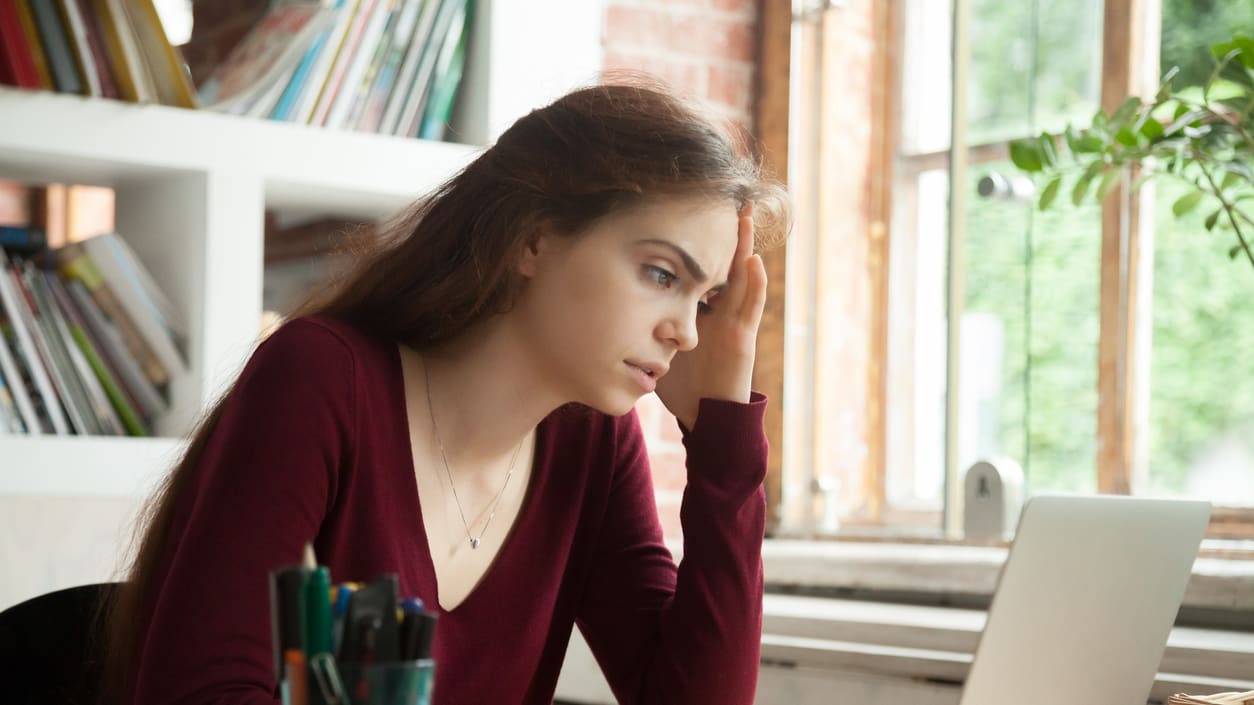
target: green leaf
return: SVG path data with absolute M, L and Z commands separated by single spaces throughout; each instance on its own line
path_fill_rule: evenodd
M 1096 193 L 1096 197 L 1098 201 L 1104 200 L 1107 195 L 1114 186 L 1119 182 L 1121 175 L 1121 169 L 1112 166 L 1107 168 L 1103 174 Z
M 1136 96 L 1131 96 L 1124 101 L 1110 118 L 1110 123 L 1118 125 L 1127 123 L 1134 117 L 1141 106 L 1142 102 L 1140 98 Z
M 1010 156 L 1014 165 L 1023 171 L 1031 173 L 1039 172 L 1043 170 L 1042 158 L 1039 152 L 1039 146 L 1035 140 L 1025 138 L 1011 141 L 1010 146 Z
M 1182 113 L 1177 111 L 1178 114 L 1171 124 L 1164 129 L 1165 134 L 1172 135 L 1186 127 L 1192 126 L 1208 113 L 1204 110 L 1187 110 L 1183 104 L 1180 108 L 1186 111 Z
M 1164 129 L 1162 124 L 1157 120 L 1151 117 L 1142 124 L 1140 130 L 1141 134 L 1152 141 L 1160 137 L 1164 134 Z
M 1043 165 L 1047 167 L 1054 167 L 1057 163 L 1057 149 L 1053 137 L 1047 132 L 1042 132 L 1037 141 L 1038 145 L 1038 149 Z
M 1224 177 L 1219 190 L 1223 191 L 1228 189 L 1242 181 L 1241 176 L 1232 171 L 1228 171 Z
M 1232 47 L 1241 50 L 1240 59 L 1243 64 L 1249 68 L 1254 68 L 1254 39 L 1246 36 L 1236 35 L 1231 42 Z
M 1041 194 L 1039 201 L 1039 209 L 1043 211 L 1047 209 L 1055 200 L 1062 182 L 1062 175 L 1057 175 L 1051 180 Z
M 1242 250 L 1242 246 L 1238 244 L 1230 249 L 1228 253 L 1229 258 L 1235 260 L 1238 255 Z
M 1173 203 L 1172 208 L 1173 213 L 1177 218 L 1193 210 L 1202 200 L 1204 193 L 1200 191 L 1193 191 L 1182 196 Z
M 1218 219 L 1223 211 L 1221 207 L 1208 215 L 1205 221 L 1205 227 L 1208 232 L 1213 230 Z
M 1072 190 L 1071 197 L 1072 205 L 1079 206 L 1084 199 L 1095 176 L 1086 173 L 1078 179 Z
M 1094 135 L 1085 135 L 1078 139 L 1073 149 L 1077 153 L 1101 153 L 1105 148 L 1105 142 L 1100 138 Z
M 1129 127 L 1125 126 L 1119 129 L 1115 136 L 1115 140 L 1120 143 L 1130 147 L 1134 147 L 1138 146 L 1138 143 L 1136 135 Z
M 1221 60 L 1237 47 L 1231 42 L 1221 42 L 1211 45 L 1210 50 L 1214 59 L 1218 61 Z

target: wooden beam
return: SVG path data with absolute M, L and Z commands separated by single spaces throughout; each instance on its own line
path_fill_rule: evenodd
M 756 132 L 763 151 L 764 164 L 776 178 L 786 182 L 788 171 L 790 78 L 792 0 L 760 0 L 758 8 L 758 54 L 754 114 Z M 753 386 L 770 398 L 765 420 L 767 437 L 771 450 L 765 487 L 768 505 L 767 530 L 771 534 L 779 527 L 782 489 L 785 309 L 785 282 L 786 244 L 762 255 L 769 280 L 766 306 L 759 332 Z
M 1103 203 L 1100 290 L 1100 332 L 1098 358 L 1098 448 L 1096 462 L 1100 493 L 1131 494 L 1135 476 L 1145 471 L 1145 457 L 1138 447 L 1149 399 L 1143 398 L 1148 371 L 1148 348 L 1142 327 L 1150 324 L 1142 314 L 1141 267 L 1152 266 L 1152 248 L 1142 251 L 1144 225 L 1152 225 L 1152 209 L 1144 193 L 1129 194 L 1130 179 L 1125 179 Z M 1158 81 L 1158 51 L 1160 27 L 1160 0 L 1105 0 L 1101 107 L 1112 113 L 1129 95 L 1152 96 Z
M 873 18 L 875 48 L 871 68 L 871 144 L 868 203 L 868 269 L 871 300 L 867 378 L 866 427 L 868 454 L 863 475 L 864 519 L 874 523 L 881 523 L 887 502 L 886 491 L 887 411 L 888 401 L 887 374 L 889 309 L 890 225 L 892 221 L 895 149 L 899 133 L 900 77 L 897 61 L 901 54 L 898 4 L 893 2 L 874 3 Z

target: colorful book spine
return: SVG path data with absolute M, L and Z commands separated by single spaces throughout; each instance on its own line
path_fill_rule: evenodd
M 80 73 L 70 43 L 70 39 L 56 6 L 56 0 L 29 0 L 36 27 L 39 33 L 55 88 L 58 92 L 76 94 L 86 94 L 86 86 Z
M 70 428 L 47 370 L 47 354 L 38 347 L 31 323 L 29 304 L 22 297 L 22 292 L 17 286 L 15 273 L 6 255 L 0 249 L 0 297 L 9 316 L 23 361 L 42 403 L 42 409 L 53 432 L 59 435 L 68 435 Z
M 0 63 L 5 66 L 10 85 L 30 89 L 41 89 L 42 85 L 31 46 L 26 36 L 22 23 L 18 3 L 14 2 L 0 2 Z
M 55 88 L 43 43 L 34 18 L 34 14 L 31 5 L 32 0 L 14 0 L 20 22 L 31 50 L 31 55 L 39 75 L 40 87 L 45 90 L 51 90 Z

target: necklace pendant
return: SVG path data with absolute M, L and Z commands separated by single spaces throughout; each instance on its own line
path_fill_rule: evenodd
M 480 538 L 476 537 L 471 537 L 470 542 L 473 549 L 477 549 L 480 542 Z

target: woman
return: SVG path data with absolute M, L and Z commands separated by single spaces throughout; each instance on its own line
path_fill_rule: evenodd
M 295 317 L 259 346 L 228 395 L 208 414 L 152 507 L 127 586 L 112 614 L 114 670 L 128 701 L 139 703 L 272 703 L 275 691 L 267 571 L 297 561 L 307 540 L 337 581 L 364 581 L 394 571 L 404 595 L 416 595 L 438 613 L 436 703 L 550 703 L 572 626 L 579 625 L 621 703 L 751 703 L 759 660 L 766 445 L 761 426 L 765 400 L 749 392 L 755 342 L 767 281 L 754 249 L 755 232 L 778 236 L 787 217 L 784 195 L 707 120 L 667 92 L 643 86 L 604 85 L 576 91 L 517 121 L 495 144 L 401 219 L 333 293 Z M 632 405 L 654 390 L 682 424 L 690 471 L 682 511 L 686 556 L 678 570 L 663 544 L 644 442 Z

